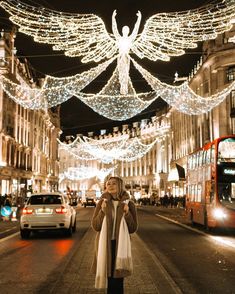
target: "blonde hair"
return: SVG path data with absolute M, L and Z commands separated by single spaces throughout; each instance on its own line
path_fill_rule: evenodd
M 110 179 L 115 179 L 117 182 L 118 192 L 117 194 L 119 195 L 117 195 L 119 199 L 120 199 L 122 195 L 125 190 L 124 183 L 122 179 L 123 178 L 121 178 L 117 176 L 111 176 L 107 178 L 105 182 L 105 188 L 107 183 Z

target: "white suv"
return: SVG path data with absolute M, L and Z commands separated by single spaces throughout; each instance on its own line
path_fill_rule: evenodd
M 20 220 L 20 231 L 22 239 L 29 238 L 31 231 L 48 230 L 61 230 L 65 231 L 66 235 L 71 236 L 72 232 L 76 232 L 76 212 L 74 208 L 70 206 L 69 202 L 66 196 L 58 192 L 53 193 L 42 193 L 32 194 L 27 201 L 23 209 L 22 214 Z

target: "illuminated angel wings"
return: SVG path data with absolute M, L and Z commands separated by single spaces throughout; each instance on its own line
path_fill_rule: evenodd
M 10 15 L 10 20 L 18 26 L 20 31 L 33 37 L 35 41 L 43 43 L 52 44 L 54 50 L 63 50 L 67 56 L 81 56 L 84 63 L 92 61 L 98 62 L 104 59 L 109 59 L 119 52 L 117 41 L 113 34 L 109 34 L 102 19 L 98 16 L 93 14 L 86 14 L 64 13 L 39 7 L 34 7 L 15 0 L 0 1 L 0 6 L 4 8 Z M 197 42 L 214 38 L 219 34 L 231 28 L 231 20 L 234 16 L 235 12 L 235 5 L 234 0 L 213 1 L 213 2 L 200 8 L 188 11 L 155 14 L 146 21 L 142 33 L 138 35 L 133 42 L 129 53 L 133 53 L 142 58 L 147 58 L 154 61 L 159 60 L 167 61 L 172 56 L 184 55 L 185 49 L 197 47 Z

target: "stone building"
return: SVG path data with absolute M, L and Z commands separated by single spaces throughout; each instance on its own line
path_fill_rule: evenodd
M 56 190 L 58 186 L 59 163 L 58 160 L 58 146 L 57 139 L 60 134 L 60 127 L 59 108 L 48 110 L 33 110 L 25 108 L 11 100 L 0 85 L 0 195 L 11 194 L 13 198 L 25 197 L 29 191 Z M 26 60 L 22 61 L 15 57 L 16 49 L 14 46 L 14 33 L 2 32 L 0 40 L 0 74 L 5 74 L 10 79 L 15 82 L 24 83 L 33 87 L 39 82 L 34 75 L 32 69 Z
M 175 110 L 171 110 L 172 150 L 172 156 L 170 162 L 170 170 L 173 170 L 176 164 L 186 169 L 187 155 L 198 149 L 207 143 L 219 137 L 232 134 L 235 134 L 235 91 L 232 91 L 224 101 L 210 111 L 200 115 L 189 115 L 181 113 Z M 205 97 L 210 96 L 225 88 L 233 81 L 235 81 L 235 43 L 228 42 L 229 38 L 235 34 L 235 26 L 231 31 L 218 36 L 215 40 L 206 41 L 203 45 L 203 53 L 201 61 L 195 68 L 192 76 L 190 80 L 190 86 L 197 94 Z M 170 179 L 170 187 L 174 194 L 181 193 L 185 193 L 185 179 L 180 179 L 178 174 Z

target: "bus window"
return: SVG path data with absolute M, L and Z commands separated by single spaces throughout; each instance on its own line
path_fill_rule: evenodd
M 202 158 L 203 156 L 202 161 L 202 165 L 205 165 L 207 163 L 206 158 L 206 153 L 207 155 L 206 151 L 203 151 L 203 153 Z
M 232 183 L 231 191 L 231 195 L 232 201 L 235 201 L 235 183 Z
M 198 184 L 197 187 L 197 202 L 201 202 L 202 196 L 202 188 L 201 184 Z
M 226 138 L 228 139 L 221 140 L 218 144 L 218 162 L 235 162 L 235 138 Z
M 203 151 L 200 151 L 198 154 L 198 166 L 202 166 L 203 162 Z
M 211 153 L 209 148 L 206 152 L 206 163 L 209 164 L 211 160 Z
M 213 144 L 210 151 L 211 151 L 211 161 L 209 162 L 214 163 L 215 161 L 215 147 Z
M 191 185 L 190 188 L 190 193 L 191 191 L 190 196 L 190 201 L 193 202 L 194 202 L 195 196 L 194 197 L 195 193 L 195 189 L 194 186 L 196 185 Z
M 218 195 L 220 203 L 225 206 L 230 208 L 235 209 L 235 183 L 233 182 L 231 183 L 218 183 Z
M 196 154 L 192 155 L 192 169 L 195 169 L 196 165 L 196 155 L 194 155 Z
M 218 183 L 218 194 L 220 202 L 226 201 L 230 201 L 229 200 L 231 194 L 230 187 L 229 183 Z
M 188 169 L 192 169 L 192 156 L 189 156 L 188 161 Z

